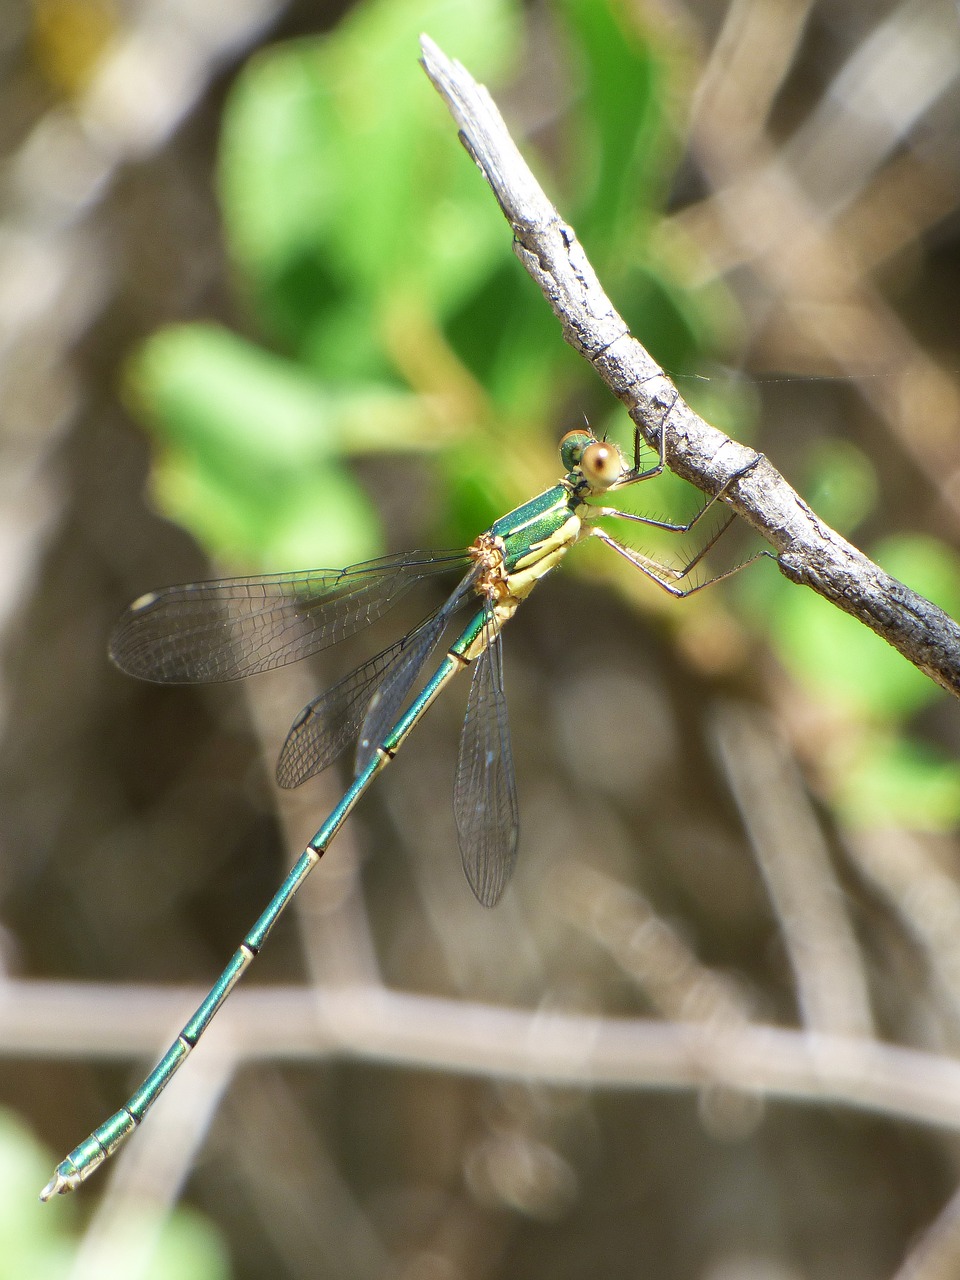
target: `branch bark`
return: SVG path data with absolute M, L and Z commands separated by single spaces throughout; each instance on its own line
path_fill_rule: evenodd
M 514 251 L 538 285 L 560 322 L 564 339 L 584 357 L 627 410 L 648 441 L 654 445 L 663 422 L 667 424 L 667 461 L 673 471 L 708 494 L 715 493 L 758 456 L 698 416 L 626 325 L 605 293 L 574 232 L 551 204 L 513 141 L 490 94 L 459 62 L 449 59 L 427 35 L 421 37 L 422 65 L 456 121 L 461 141 L 486 178 L 514 234 Z M 809 587 L 872 629 L 942 687 L 960 698 L 960 627 L 940 608 L 888 574 L 818 517 L 764 456 L 724 494 L 724 500 L 773 546 L 781 572 L 790 580 Z
M 536 1012 L 407 993 L 369 984 L 336 988 L 256 987 L 234 991 L 204 1041 L 206 1057 L 233 1061 L 309 1061 L 338 1058 L 386 1062 L 486 1078 L 529 1080 L 576 1088 L 690 1090 L 723 1086 L 796 1102 L 831 1103 L 960 1132 L 960 1063 L 950 1058 L 866 1039 L 811 1033 L 755 1023 L 733 1026 Z M 192 990 L 10 980 L 0 987 L 0 1058 L 91 1057 L 122 1060 L 153 1056 L 201 995 Z

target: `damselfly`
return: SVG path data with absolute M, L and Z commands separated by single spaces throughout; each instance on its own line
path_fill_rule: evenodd
M 355 775 L 345 794 L 304 851 L 203 1002 L 163 1058 L 126 1104 L 82 1143 L 58 1166 L 41 1199 L 75 1189 L 128 1138 L 199 1040 L 229 992 L 260 951 L 270 931 L 371 782 L 387 764 L 440 691 L 459 672 L 472 665 L 473 671 L 455 776 L 454 807 L 462 863 L 472 891 L 484 906 L 496 904 L 513 870 L 518 842 L 518 807 L 502 677 L 501 631 L 533 588 L 586 536 L 598 537 L 671 595 L 682 598 L 719 579 L 681 585 L 735 517 L 731 511 L 696 555 L 683 566 L 670 568 L 620 543 L 596 522 L 605 516 L 685 534 L 756 462 L 740 470 L 686 525 L 621 511 L 591 501 L 660 474 L 664 468 L 664 429 L 660 429 L 656 462 L 642 467 L 643 440 L 636 432 L 633 464 L 628 466 L 619 448 L 583 428 L 566 433 L 559 447 L 564 474 L 557 484 L 498 520 L 465 551 L 405 553 L 341 569 L 244 578 L 163 588 L 138 598 L 121 620 L 112 638 L 111 657 L 124 672 L 161 684 L 227 681 L 273 668 L 328 648 L 380 617 L 416 584 L 455 570 L 463 575 L 447 601 L 414 629 L 311 702 L 293 724 L 280 755 L 277 774 L 280 785 L 292 788 L 322 770 L 356 740 Z M 472 605 L 474 613 L 420 691 L 402 711 L 423 669 L 456 615 Z

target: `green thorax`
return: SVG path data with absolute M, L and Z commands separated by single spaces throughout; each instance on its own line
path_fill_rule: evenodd
M 506 570 L 511 571 L 534 550 L 542 544 L 556 541 L 559 534 L 572 519 L 579 525 L 576 516 L 576 509 L 580 504 L 565 484 L 560 483 L 527 502 L 499 519 L 492 525 L 490 532 L 503 540 Z

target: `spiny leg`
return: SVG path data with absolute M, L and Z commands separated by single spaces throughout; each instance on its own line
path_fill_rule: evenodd
M 707 546 L 700 551 L 686 567 L 680 570 L 662 564 L 622 544 L 598 527 L 591 529 L 591 535 L 598 537 L 637 568 L 652 581 L 676 598 L 685 598 L 707 587 L 732 576 L 761 557 L 777 558 L 770 552 L 763 549 L 731 568 L 684 589 L 675 584 L 689 574 L 719 535 L 718 533 Z M 659 575 L 668 575 L 675 578 L 673 583 Z M 729 524 L 724 524 L 719 532 L 722 533 Z
M 628 520 L 672 533 L 687 534 L 736 482 L 756 466 L 762 456 L 758 454 L 752 461 L 732 475 L 716 493 L 685 523 L 664 520 L 607 507 L 597 509 L 597 516 L 606 516 Z M 652 467 L 642 468 L 640 461 L 645 441 L 639 427 L 635 427 L 634 454 L 634 467 L 620 478 L 610 491 L 617 490 L 659 476 L 665 468 L 666 425 L 680 397 L 679 391 L 675 391 L 674 397 L 661 419 L 658 436 L 657 461 Z M 649 562 L 679 581 L 686 577 L 714 545 L 737 517 L 732 511 L 693 558 L 680 571 L 653 561 Z
M 680 399 L 680 392 L 675 390 L 674 396 L 662 417 L 658 433 L 657 462 L 647 468 L 641 468 L 640 461 L 643 448 L 647 443 L 639 427 L 635 425 L 634 440 L 634 466 L 624 473 L 607 492 L 612 492 L 660 475 L 666 467 L 666 425 Z M 667 521 L 610 508 L 598 509 L 598 514 L 630 520 L 669 532 L 688 533 L 715 503 L 723 497 L 737 481 L 750 472 L 759 462 L 764 455 L 758 453 L 751 461 L 732 475 L 686 523 Z M 704 552 L 711 547 L 735 518 L 733 512 L 713 537 Z
M 641 458 L 643 450 L 647 443 L 639 427 L 635 425 L 634 436 L 634 464 L 630 471 L 624 474 L 614 487 L 617 488 L 654 478 L 662 473 L 666 465 L 665 453 L 666 443 L 666 424 L 680 398 L 679 391 L 676 391 L 673 399 L 662 417 L 658 432 L 657 445 L 657 461 L 651 466 L 644 469 L 641 465 Z
M 665 565 L 640 552 L 626 547 L 597 526 L 591 530 L 592 535 L 599 537 L 652 580 L 677 598 L 683 598 L 732 575 L 762 556 L 774 558 L 770 552 L 763 550 L 737 565 L 700 583 L 683 589 L 675 585 L 689 575 L 736 519 L 736 513 L 731 510 L 711 536 L 689 561 L 680 568 Z M 711 507 L 729 491 L 731 487 L 756 466 L 763 456 L 758 454 L 745 466 L 736 471 L 695 515 L 686 524 L 659 520 L 609 508 L 600 508 L 597 514 L 625 519 L 659 528 L 668 532 L 688 533 Z
M 623 511 L 616 508 L 597 508 L 598 515 L 614 518 L 618 518 L 638 523 L 668 532 L 683 534 L 689 533 L 705 514 L 722 496 L 732 482 L 740 477 L 741 471 L 715 495 L 711 497 L 695 514 L 688 523 L 679 523 Z M 708 546 L 713 545 L 722 532 L 736 519 L 736 513 L 731 512 L 724 520 L 716 533 L 712 535 Z
M 631 521 L 672 533 L 687 534 L 717 502 L 721 500 L 731 487 L 756 466 L 764 455 L 757 454 L 750 462 L 732 475 L 712 497 L 684 524 L 622 511 L 616 508 L 596 508 L 597 515 Z M 680 569 L 661 564 L 645 556 L 641 556 L 661 571 L 679 581 L 688 575 L 719 540 L 736 518 L 736 512 L 730 511 L 705 543 L 689 561 Z

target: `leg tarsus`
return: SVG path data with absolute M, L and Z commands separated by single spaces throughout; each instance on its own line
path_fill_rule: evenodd
M 761 551 L 727 571 L 687 588 L 675 585 L 689 575 L 736 519 L 736 512 L 731 510 L 713 534 L 686 565 L 680 569 L 664 565 L 624 546 L 597 526 L 592 527 L 591 533 L 598 536 L 659 586 L 677 598 L 683 598 L 730 576 L 762 556 L 777 559 L 769 551 Z M 608 508 L 597 509 L 597 516 L 616 517 L 674 533 L 688 534 L 715 503 L 724 498 L 731 488 L 758 465 L 765 457 L 758 451 L 746 464 L 733 473 L 687 523 L 677 523 Z M 677 390 L 661 421 L 658 435 L 657 462 L 644 470 L 640 464 L 642 449 L 646 442 L 639 427 L 635 425 L 634 466 L 613 486 L 611 491 L 654 477 L 662 473 L 666 465 L 666 425 L 681 396 Z
M 675 598 L 682 599 L 694 594 L 707 587 L 730 577 L 762 557 L 778 560 L 775 554 L 763 549 L 731 568 L 703 581 L 686 588 L 675 585 L 689 574 L 729 524 L 727 521 L 709 544 L 702 549 L 686 567 L 680 570 L 662 564 L 620 543 L 598 527 L 594 527 L 592 534 L 598 537 L 652 581 Z M 674 582 L 667 581 L 660 574 L 674 577 Z
M 666 424 L 681 395 L 677 389 L 672 401 L 662 417 L 658 432 L 657 462 L 648 468 L 641 468 L 640 461 L 643 448 L 646 442 L 639 427 L 635 425 L 634 436 L 634 467 L 618 481 L 616 487 L 621 487 L 641 481 L 654 478 L 665 470 Z
M 709 498 L 686 524 L 660 520 L 610 508 L 603 508 L 602 515 L 621 518 L 659 528 L 665 531 L 683 534 L 689 533 L 702 517 L 715 503 L 723 498 L 736 483 L 756 467 L 766 456 L 757 452 L 750 461 L 730 476 L 716 493 Z M 637 479 L 647 478 L 642 476 Z

